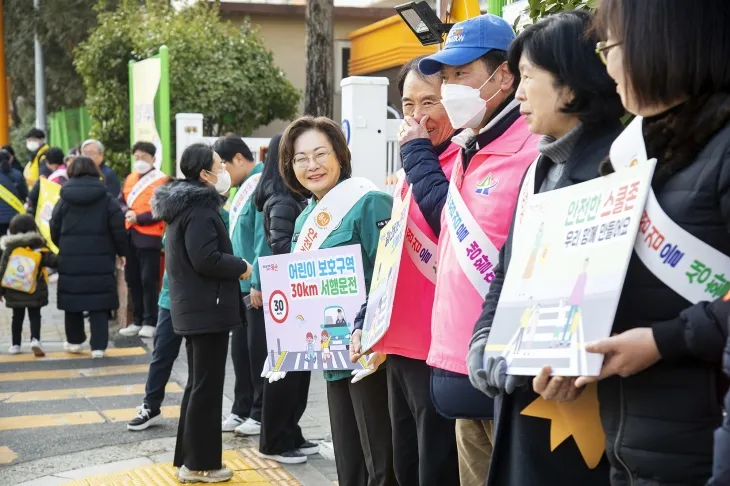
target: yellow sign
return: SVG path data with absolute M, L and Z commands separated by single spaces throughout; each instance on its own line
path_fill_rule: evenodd
M 520 413 L 524 415 L 551 420 L 550 447 L 552 452 L 564 441 L 572 436 L 586 464 L 590 469 L 594 469 L 599 463 L 605 451 L 605 434 L 601 424 L 596 384 L 589 384 L 578 398 L 571 402 L 564 402 L 548 401 L 539 397 Z
M 61 186 L 44 178 L 40 178 L 40 189 L 38 202 L 35 216 L 35 220 L 42 236 L 46 239 L 48 246 L 54 253 L 58 254 L 59 250 L 51 240 L 50 227 L 50 222 L 53 210 L 60 196 L 60 192 Z

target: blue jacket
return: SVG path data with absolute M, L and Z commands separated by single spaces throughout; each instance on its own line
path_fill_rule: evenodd
M 439 156 L 451 143 L 450 139 L 435 148 L 429 139 L 414 139 L 401 147 L 401 157 L 407 180 L 412 186 L 413 195 L 425 219 L 437 237 L 440 235 L 441 213 L 447 197 L 449 182 L 441 167 Z
M 11 168 L 9 172 L 6 173 L 0 172 L 0 184 L 10 191 L 14 196 L 18 198 L 21 203 L 24 204 L 28 195 L 28 190 L 26 182 L 22 172 Z M 8 224 L 13 217 L 18 213 L 10 205 L 0 198 L 0 224 Z
M 105 162 L 102 162 L 100 169 L 104 177 L 107 188 L 107 192 L 111 195 L 113 199 L 117 200 L 121 191 L 121 185 L 118 177 L 112 168 L 106 165 Z

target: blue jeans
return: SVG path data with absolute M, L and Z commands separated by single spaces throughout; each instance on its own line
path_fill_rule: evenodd
M 144 402 L 151 411 L 158 411 L 164 399 L 165 388 L 169 380 L 175 360 L 179 354 L 183 337 L 176 334 L 173 329 L 170 310 L 160 307 L 158 313 L 158 319 L 154 339 L 154 348 L 146 382 Z

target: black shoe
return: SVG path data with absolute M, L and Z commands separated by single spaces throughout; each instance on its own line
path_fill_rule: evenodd
M 129 422 L 127 426 L 128 430 L 133 431 L 139 431 L 144 430 L 153 425 L 159 424 L 163 418 L 159 410 L 153 411 L 148 408 L 146 404 L 145 404 L 137 408 L 138 413 L 136 417 Z
M 256 452 L 258 456 L 284 464 L 299 464 L 307 462 L 307 456 L 299 451 L 289 451 L 279 454 L 264 454 L 260 452 Z
M 299 452 L 307 456 L 312 455 L 319 453 L 319 445 L 308 441 L 306 441 L 298 448 L 298 452 Z

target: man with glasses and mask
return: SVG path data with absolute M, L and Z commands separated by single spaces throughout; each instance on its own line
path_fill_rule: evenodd
M 427 362 L 433 368 L 431 388 L 435 406 L 442 415 L 456 419 L 456 433 L 459 462 L 460 483 L 465 486 L 484 485 L 492 450 L 493 402 L 473 387 L 469 380 L 465 357 L 474 323 L 480 314 L 483 301 L 493 277 L 499 250 L 507 236 L 523 174 L 536 157 L 539 137 L 531 134 L 513 95 L 519 82 L 516 75 L 509 70 L 506 53 L 515 35 L 509 24 L 499 17 L 487 14 L 458 23 L 450 30 L 443 50 L 420 61 L 419 68 L 424 75 L 440 74 L 442 80 L 441 101 L 454 129 L 464 129 L 451 140 L 461 148 L 450 178 L 442 172 L 437 155 L 419 157 L 417 166 L 404 157 L 404 166 L 416 200 L 430 226 L 439 237 L 437 278 L 431 326 L 432 336 Z M 400 136 L 402 152 L 427 143 L 428 131 L 425 123 L 406 117 Z

